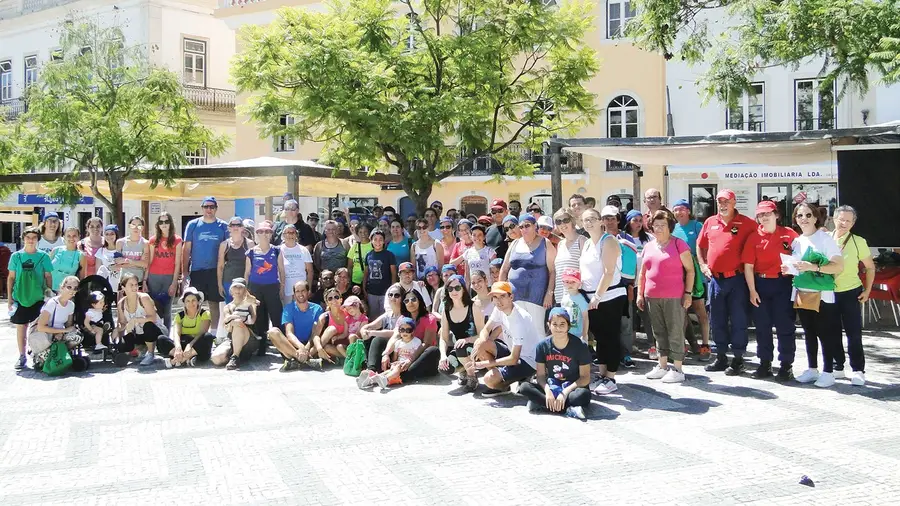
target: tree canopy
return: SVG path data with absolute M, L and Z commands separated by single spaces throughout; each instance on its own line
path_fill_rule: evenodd
M 179 166 L 186 164 L 186 153 L 205 149 L 214 156 L 226 150 L 228 141 L 199 123 L 193 104 L 184 97 L 179 77 L 170 71 L 149 66 L 146 48 L 128 46 L 119 27 L 101 27 L 89 22 L 69 19 L 60 28 L 60 49 L 41 70 L 38 81 L 27 88 L 24 95 L 28 110 L 19 117 L 17 148 L 20 169 L 71 169 L 50 185 L 51 195 L 71 204 L 81 196 L 84 188 L 70 176 L 86 172 L 91 176 L 87 185 L 92 195 L 106 205 L 117 221 L 121 222 L 122 192 L 126 178 L 136 171 L 155 184 L 172 185 Z M 107 192 L 98 184 L 105 181 Z
M 539 151 L 542 142 L 555 133 L 571 133 L 597 116 L 593 95 L 582 86 L 599 70 L 595 52 L 583 43 L 593 24 L 590 3 L 582 0 L 568 1 L 559 7 L 545 0 L 510 2 L 503 0 L 333 0 L 322 13 L 295 8 L 282 8 L 269 26 L 244 26 L 239 36 L 244 43 L 231 72 L 239 91 L 252 93 L 245 110 L 260 127 L 261 137 L 288 136 L 303 142 L 324 142 L 323 162 L 341 167 L 364 171 L 393 170 L 400 174 L 403 189 L 422 211 L 435 184 L 478 156 L 491 155 L 503 163 L 505 174 L 519 176 L 532 174 L 532 163 L 506 149 L 516 141 Z
M 681 58 L 692 63 L 705 62 L 709 67 L 700 80 L 701 92 L 708 98 L 715 97 L 722 100 L 738 96 L 750 86 L 755 74 L 768 67 L 781 66 L 794 67 L 817 58 L 823 62 L 821 74 L 823 88 L 838 82 L 841 91 L 854 90 L 864 94 L 874 79 L 889 83 L 900 81 L 900 2 L 890 0 L 638 0 L 638 15 L 629 24 L 625 33 L 645 49 L 663 52 L 667 58 Z M 712 9 L 722 9 L 727 13 L 725 25 L 710 26 L 708 12 Z

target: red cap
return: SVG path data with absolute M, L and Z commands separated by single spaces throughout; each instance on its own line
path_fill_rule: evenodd
M 481 224 L 491 225 L 493 221 L 491 217 L 486 215 L 481 215 L 477 220 L 478 223 Z
M 491 206 L 491 209 L 496 208 L 508 209 L 507 204 L 503 199 L 493 199 Z
M 757 215 L 761 213 L 769 212 L 773 212 L 773 213 L 777 211 L 777 207 L 775 203 L 769 200 L 765 200 L 760 202 L 759 202 L 756 208 L 756 213 Z
M 574 268 L 566 268 L 562 270 L 561 279 L 564 281 L 570 280 L 574 281 L 579 282 L 581 281 L 581 276 L 579 270 Z
M 735 194 L 732 190 L 728 189 L 724 189 L 720 191 L 719 191 L 716 197 L 717 200 L 722 199 L 731 200 L 735 200 Z

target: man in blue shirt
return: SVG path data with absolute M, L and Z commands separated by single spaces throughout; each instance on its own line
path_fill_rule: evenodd
M 209 196 L 204 199 L 201 205 L 203 212 L 203 216 L 190 221 L 186 227 L 183 248 L 183 267 L 182 272 L 188 272 L 189 276 L 185 277 L 185 287 L 193 286 L 203 293 L 209 302 L 210 316 L 210 332 L 215 335 L 219 319 L 219 304 L 223 299 L 219 292 L 219 288 L 217 276 L 217 267 L 219 246 L 229 234 L 227 223 L 216 217 L 217 209 L 217 203 L 215 197 Z
M 312 336 L 321 334 L 322 328 L 319 318 L 324 312 L 319 305 L 309 302 L 309 285 L 306 280 L 295 282 L 293 289 L 293 301 L 283 307 L 282 324 L 283 329 L 275 328 L 270 329 L 267 335 L 270 341 L 285 358 L 284 363 L 280 370 L 282 372 L 298 369 L 302 363 L 317 369 L 322 369 L 322 358 L 315 358 L 318 352 L 313 344 Z

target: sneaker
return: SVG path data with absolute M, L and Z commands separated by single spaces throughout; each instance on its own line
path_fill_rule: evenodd
M 458 385 L 461 386 L 465 386 L 468 382 L 468 378 L 467 374 L 465 370 L 462 370 L 462 371 L 458 373 Z
M 721 372 L 726 370 L 729 366 L 726 356 L 718 356 L 714 362 L 704 367 L 705 371 L 710 372 Z
M 657 363 L 652 370 L 645 374 L 645 378 L 653 380 L 663 378 L 667 373 L 667 368 L 662 368 Z
M 191 357 L 187 364 L 191 367 L 196 367 L 198 362 L 198 357 L 194 356 L 195 357 Z
M 864 373 L 859 371 L 853 371 L 851 378 L 851 384 L 855 386 L 864 386 L 866 382 Z
M 362 370 L 356 381 L 359 388 L 364 389 L 374 386 L 374 381 L 373 379 L 375 375 L 374 371 L 366 370 Z
M 801 383 L 811 383 L 817 380 L 819 376 L 819 371 L 816 369 L 808 369 L 803 372 L 800 376 L 795 379 Z
M 623 359 L 621 363 L 622 366 L 626 368 L 633 368 L 635 367 L 635 363 L 631 356 L 630 355 L 626 355 Z
M 815 386 L 822 388 L 827 388 L 833 386 L 835 383 L 835 379 L 833 373 L 822 372 L 814 383 Z
M 656 347 L 650 347 L 649 352 L 648 350 L 649 359 L 652 360 L 658 360 L 659 355 L 658 354 Z
M 725 375 L 730 376 L 737 376 L 744 372 L 744 364 L 743 359 L 736 357 L 732 359 L 731 365 L 725 370 Z
M 683 372 L 676 369 L 677 368 L 671 367 L 662 379 L 660 380 L 664 383 L 681 383 L 685 381 L 685 376 Z
M 17 370 L 22 370 L 26 367 L 27 359 L 26 355 L 20 355 L 16 362 L 15 361 L 14 369 Z
M 571 406 L 565 410 L 565 416 L 570 418 L 574 418 L 582 421 L 586 420 L 586 417 L 583 406 Z
M 846 379 L 846 375 L 843 369 L 839 370 L 835 369 L 832 374 L 833 374 L 834 379 Z
M 142 366 L 148 366 L 153 365 L 153 364 L 155 360 L 155 354 L 153 353 L 147 352 L 144 356 L 140 362 L 141 367 Z
M 476 375 L 467 377 L 467 382 L 465 386 L 466 391 L 471 392 L 475 392 L 479 385 L 479 381 Z
M 236 355 L 232 355 L 227 364 L 226 367 L 227 370 L 234 370 L 238 368 L 239 366 L 239 357 Z
M 618 388 L 615 380 L 605 377 L 603 377 L 593 390 L 594 394 L 603 395 L 609 394 L 616 391 Z
M 768 378 L 773 376 L 771 366 L 771 362 L 767 361 L 762 361 L 757 369 L 751 374 L 751 378 L 758 379 L 763 379 Z
M 785 382 L 793 380 L 794 378 L 792 370 L 792 366 L 789 364 L 782 364 L 776 376 L 776 380 L 780 382 Z
M 173 368 L 174 364 L 173 359 L 168 357 L 167 357 L 165 358 L 164 359 L 164 364 L 166 369 L 170 369 Z
M 388 385 L 388 380 L 384 374 L 375 374 L 372 379 L 381 389 L 387 389 Z
M 387 380 L 387 384 L 388 386 L 401 385 L 402 383 L 402 379 L 400 376 L 396 376 Z
M 488 398 L 496 397 L 510 394 L 512 393 L 508 386 L 504 389 L 497 390 L 499 389 L 488 388 L 483 392 L 482 396 Z
M 287 372 L 291 370 L 292 368 L 292 359 L 285 359 L 282 366 L 280 367 L 279 372 Z
M 709 345 L 701 345 L 699 349 L 699 361 L 705 362 L 710 360 L 711 355 L 711 350 Z
M 97 352 L 107 349 L 107 346 L 101 343 L 95 344 L 94 351 Z
M 310 367 L 315 369 L 318 370 L 323 370 L 323 361 L 324 360 L 316 358 L 318 359 L 309 359 L 307 363 Z
M 533 414 L 538 413 L 541 411 L 541 405 L 531 400 L 529 400 L 527 404 L 528 411 Z

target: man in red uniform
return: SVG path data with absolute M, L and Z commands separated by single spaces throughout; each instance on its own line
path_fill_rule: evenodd
M 756 232 L 749 237 L 742 252 L 745 278 L 748 285 L 751 310 L 756 327 L 757 355 L 760 360 L 760 367 L 751 375 L 757 379 L 772 377 L 771 365 L 774 357 L 774 347 L 772 331 L 773 324 L 777 331 L 780 368 L 777 377 L 782 382 L 792 379 L 792 364 L 796 353 L 794 311 L 791 300 L 792 286 L 791 278 L 781 274 L 781 254 L 791 255 L 793 241 L 799 236 L 793 229 L 777 225 L 779 217 L 776 204 L 771 201 L 762 201 L 757 205 L 756 216 L 760 224 Z
M 747 329 L 749 324 L 748 305 L 749 298 L 748 287 L 744 276 L 741 255 L 747 239 L 756 229 L 756 221 L 740 214 L 735 210 L 736 200 L 733 190 L 724 189 L 717 194 L 718 214 L 707 219 L 702 227 L 697 245 L 698 261 L 702 271 L 709 280 L 711 329 L 717 349 L 717 359 L 705 367 L 707 371 L 725 371 L 727 375 L 738 375 L 744 370 L 743 357 L 748 341 Z M 734 357 L 729 366 L 726 354 L 730 344 Z

